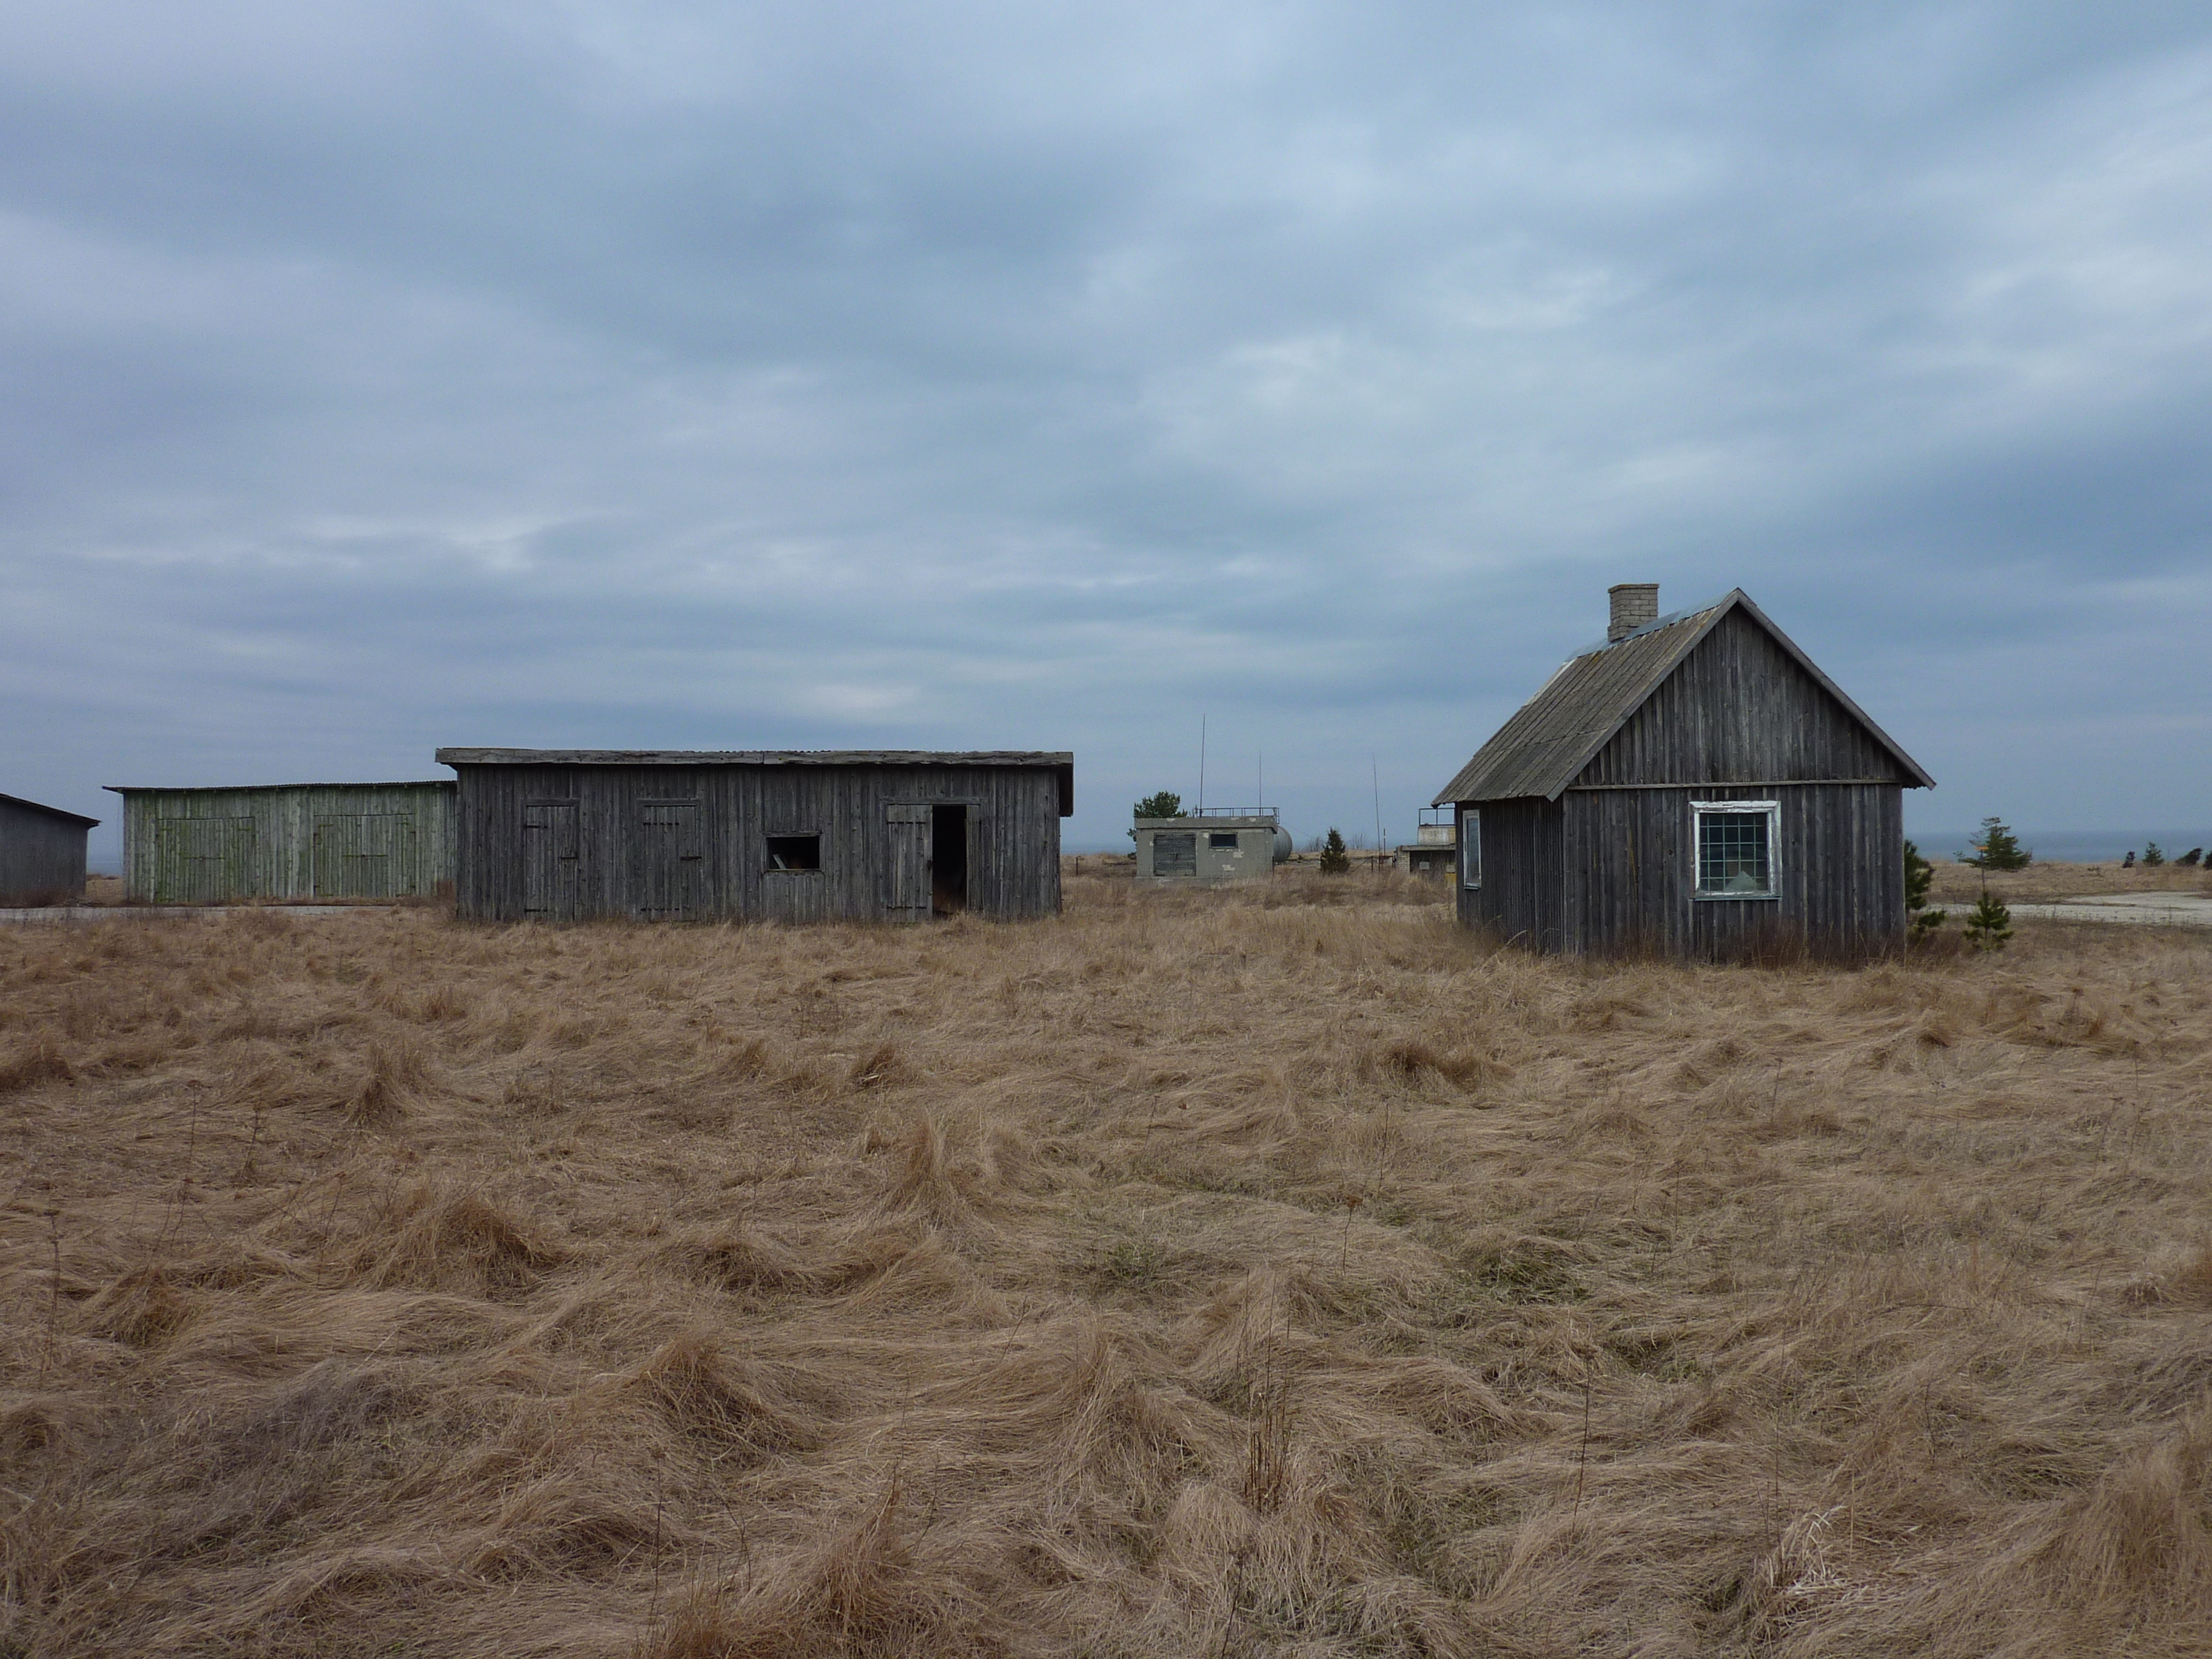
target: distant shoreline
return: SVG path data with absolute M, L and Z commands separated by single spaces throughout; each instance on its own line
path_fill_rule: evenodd
M 2021 845 L 2039 858 L 2061 862 L 2094 863 L 2119 861 L 2130 851 L 2140 854 L 2147 843 L 2154 842 L 2169 859 L 2194 847 L 2212 847 L 2212 828 L 2095 831 L 2039 831 L 2012 827 Z M 1907 830 L 1907 836 L 1930 860 L 1947 860 L 1968 848 L 1976 829 L 1930 831 Z

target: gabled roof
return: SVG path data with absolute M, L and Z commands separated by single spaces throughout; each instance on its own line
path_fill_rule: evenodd
M 1848 697 L 1740 588 L 1710 605 L 1661 617 L 1613 642 L 1601 644 L 1570 659 L 1493 735 L 1436 797 L 1431 805 L 1520 797 L 1557 799 L 1704 639 L 1732 611 L 1740 611 L 1755 623 L 1888 752 L 1916 787 L 1934 787 L 1934 780 Z
M 88 828 L 97 826 L 102 820 L 70 812 L 43 804 L 0 793 L 0 803 L 27 809 Z

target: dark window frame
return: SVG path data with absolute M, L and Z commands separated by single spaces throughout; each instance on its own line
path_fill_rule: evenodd
M 820 874 L 823 869 L 823 835 L 817 830 L 793 830 L 764 835 L 764 874 L 775 875 Z M 778 842 L 811 842 L 813 863 L 810 864 L 778 864 Z
M 1456 849 L 1461 885 L 1465 889 L 1476 890 L 1481 886 L 1481 854 L 1480 808 L 1462 806 L 1458 814 L 1458 844 Z

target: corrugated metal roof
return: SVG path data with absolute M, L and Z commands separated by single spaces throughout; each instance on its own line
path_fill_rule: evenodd
M 11 795 L 0 793 L 0 803 L 27 809 L 88 827 L 98 826 L 100 820 Z
M 1740 588 L 1710 605 L 1661 617 L 1615 642 L 1603 643 L 1570 659 L 1482 747 L 1433 799 L 1431 805 L 1527 796 L 1555 799 L 1726 614 L 1738 609 L 1754 620 L 1881 744 L 1922 787 L 1933 787 L 1934 780 L 1858 708 Z

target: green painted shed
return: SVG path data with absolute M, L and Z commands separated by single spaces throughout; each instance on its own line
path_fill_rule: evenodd
M 374 783 L 327 783 L 186 788 L 108 786 L 124 799 L 124 872 L 127 902 L 149 903 L 207 903 L 258 900 L 280 902 L 355 901 L 435 896 L 451 892 L 454 860 L 455 784 L 449 780 Z

